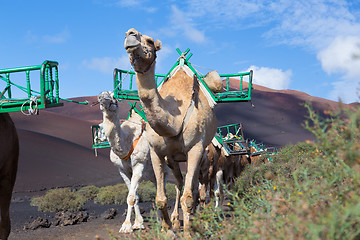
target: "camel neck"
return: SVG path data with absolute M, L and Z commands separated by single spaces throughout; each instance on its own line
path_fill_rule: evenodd
M 161 101 L 161 98 L 157 89 L 155 78 L 154 68 L 150 68 L 147 72 L 141 73 L 136 73 L 136 80 L 138 91 L 139 97 L 143 103 L 147 108 L 151 108 L 153 104 L 158 104 L 158 101 Z

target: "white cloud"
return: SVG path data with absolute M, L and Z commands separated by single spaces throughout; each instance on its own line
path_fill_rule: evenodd
M 135 8 L 135 7 L 139 10 L 144 11 L 150 13 L 155 13 L 158 9 L 150 2 L 151 3 L 150 7 L 147 3 L 150 1 L 146 0 L 94 0 L 95 3 L 100 4 L 111 7 L 116 6 L 114 7 L 127 8 Z
M 351 102 L 359 100 L 354 89 L 358 89 L 360 86 L 360 36 L 338 36 L 326 48 L 319 52 L 317 56 L 322 66 L 323 70 L 329 74 L 338 74 L 342 75 L 342 79 L 332 84 L 334 87 L 330 94 L 330 98 L 337 101 L 340 97 L 344 102 Z
M 355 56 L 360 54 L 360 36 L 337 36 L 330 45 L 326 48 L 319 52 L 317 56 L 320 61 L 325 72 L 329 74 L 338 73 L 343 73 L 345 78 L 360 78 L 360 58 Z
M 65 29 L 60 32 L 52 34 L 39 35 L 34 33 L 30 30 L 28 30 L 25 36 L 26 42 L 31 43 L 40 42 L 44 43 L 57 44 L 65 43 L 70 37 L 71 35 L 69 30 L 67 29 L 69 28 L 63 28 Z
M 267 67 L 250 66 L 250 68 L 246 71 L 253 70 L 253 83 L 256 84 L 270 88 L 278 90 L 285 89 L 287 89 L 290 83 L 292 74 L 292 71 L 290 70 L 283 71 L 282 69 L 269 68 Z
M 69 28 L 65 28 L 64 30 L 58 33 L 50 35 L 45 35 L 42 37 L 45 42 L 50 43 L 63 43 L 67 41 L 70 37 L 70 33 L 68 29 Z
M 130 66 L 129 59 L 127 55 L 123 55 L 122 57 L 117 58 L 109 57 L 97 58 L 93 58 L 89 60 L 85 60 L 82 62 L 82 66 L 86 67 L 86 68 L 94 70 L 99 71 L 106 74 L 112 74 L 115 67 L 116 68 L 124 69 L 125 70 L 130 68 Z
M 199 43 L 204 43 L 206 39 L 205 36 L 204 32 L 197 29 L 194 23 L 190 17 L 186 15 L 186 13 L 182 11 L 177 7 L 174 4 L 171 8 L 171 17 L 170 15 L 171 28 L 176 31 L 179 32 L 184 35 L 189 39 L 194 42 Z

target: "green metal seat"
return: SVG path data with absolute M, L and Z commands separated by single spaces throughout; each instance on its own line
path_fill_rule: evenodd
M 59 90 L 58 67 L 58 63 L 54 61 L 44 61 L 41 65 L 37 65 L 24 67 L 0 69 L 0 83 L 2 79 L 5 82 L 6 86 L 2 91 L 0 97 L 0 113 L 9 112 L 22 111 L 46 108 L 62 106 L 64 103 L 60 103 Z M 40 82 L 40 90 L 38 91 L 32 90 L 32 84 L 35 82 L 31 82 L 29 74 L 37 71 L 39 72 Z M 26 97 L 18 98 L 14 98 L 13 95 L 14 87 L 24 92 L 25 92 Z M 26 87 L 13 83 L 12 78 L 16 76 L 17 77 L 23 77 Z

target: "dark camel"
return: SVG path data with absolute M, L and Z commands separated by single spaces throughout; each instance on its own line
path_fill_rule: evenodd
M 1 148 L 0 153 L 0 209 L 1 213 L 0 232 L 0 239 L 7 240 L 10 233 L 11 227 L 9 211 L 13 188 L 15 183 L 16 176 L 18 163 L 19 150 L 19 146 L 18 137 L 15 126 L 9 114 L 5 113 L 0 113 L 0 144 Z

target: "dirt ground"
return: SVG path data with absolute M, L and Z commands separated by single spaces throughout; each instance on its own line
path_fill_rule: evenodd
M 38 212 L 36 207 L 30 206 L 30 196 L 17 196 L 15 193 L 10 209 L 12 224 L 12 229 L 8 240 L 96 240 L 105 240 L 110 239 L 114 240 L 114 236 L 118 239 L 136 239 L 136 234 L 119 234 L 119 230 L 125 218 L 125 212 L 128 205 L 102 205 L 89 202 L 85 205 L 83 210 L 88 212 L 89 216 L 89 221 L 69 226 L 54 226 L 52 225 L 48 228 L 39 228 L 35 230 L 24 230 L 24 227 L 39 217 L 50 220 L 48 221 L 53 223 L 54 219 L 55 213 L 46 213 Z M 145 221 L 145 226 L 148 230 L 151 226 L 149 220 L 150 216 L 150 212 L 154 207 L 154 202 L 147 202 L 145 203 L 140 203 L 140 208 Z M 117 209 L 117 215 L 112 219 L 105 219 L 101 217 L 101 214 L 111 208 Z M 174 202 L 169 200 L 169 206 L 173 206 Z M 168 210 L 172 212 L 172 208 Z

